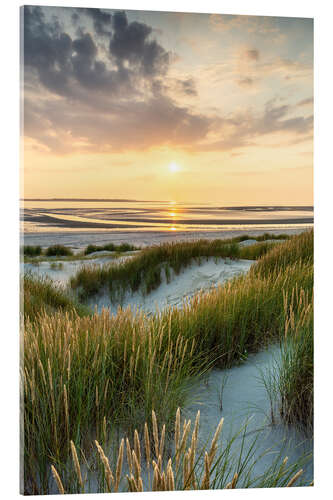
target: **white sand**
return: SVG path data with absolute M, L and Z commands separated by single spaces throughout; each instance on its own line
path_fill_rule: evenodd
M 261 235 L 265 233 L 276 234 L 298 234 L 312 226 L 304 226 L 297 228 L 291 228 L 285 227 L 277 229 L 267 229 L 267 228 L 244 230 L 235 227 L 235 230 L 189 231 L 120 231 L 98 232 L 64 232 L 26 233 L 24 236 L 24 245 L 39 245 L 45 248 L 51 245 L 58 244 L 68 246 L 77 251 L 81 250 L 89 244 L 103 245 L 111 242 L 117 244 L 126 243 L 130 243 L 140 247 L 155 245 L 165 242 L 178 241 L 191 241 L 203 238 L 206 239 L 224 239 L 244 235 L 254 236 Z
M 282 239 L 276 240 L 278 239 L 266 239 L 268 240 L 258 242 L 257 240 L 253 239 L 248 239 L 241 242 L 239 242 L 239 246 L 242 247 L 250 246 L 259 243 L 280 243 L 284 241 L 286 241 Z
M 78 260 L 66 261 L 56 260 L 39 262 L 38 264 L 21 262 L 21 273 L 24 271 L 29 271 L 41 276 L 47 276 L 59 284 L 66 286 L 71 276 L 73 276 L 82 266 L 91 265 L 101 265 L 109 263 L 114 260 L 108 256 L 101 257 L 87 260 Z M 52 268 L 52 264 L 57 266 L 60 265 L 61 267 Z
M 161 285 L 157 289 L 146 295 L 141 292 L 135 292 L 134 294 L 127 292 L 121 305 L 124 309 L 129 306 L 134 310 L 139 309 L 147 313 L 153 313 L 157 309 L 161 310 L 169 306 L 181 306 L 184 299 L 189 298 L 202 290 L 208 290 L 212 287 L 223 284 L 228 280 L 240 274 L 247 272 L 254 262 L 250 260 L 241 260 L 219 259 L 210 258 L 202 260 L 201 266 L 194 262 L 193 264 L 182 270 L 178 276 L 172 273 L 170 283 L 167 283 L 165 277 L 163 276 Z M 90 302 L 91 306 L 97 305 L 100 311 L 102 307 L 108 307 L 113 314 L 117 313 L 118 304 L 111 304 L 107 291 L 99 296 L 93 298 Z
M 275 421 L 273 426 L 270 415 L 270 405 L 266 390 L 262 381 L 262 374 L 267 375 L 268 371 L 278 365 L 280 358 L 280 351 L 278 346 L 272 346 L 271 348 L 254 355 L 249 355 L 248 359 L 242 364 L 226 370 L 213 369 L 206 380 L 204 379 L 191 390 L 189 394 L 190 403 L 184 408 L 183 415 L 193 422 L 199 409 L 201 414 L 200 423 L 199 443 L 203 445 L 210 440 L 221 418 L 224 417 L 222 441 L 222 447 L 225 446 L 226 441 L 244 426 L 248 422 L 246 433 L 244 451 L 245 455 L 254 439 L 259 436 L 256 446 L 255 458 L 270 448 L 271 452 L 263 457 L 253 469 L 254 476 L 262 474 L 267 467 L 273 463 L 278 453 L 282 450 L 282 460 L 285 456 L 289 456 L 289 465 L 298 459 L 305 453 L 312 452 L 313 440 L 307 438 L 293 426 L 286 427 L 280 420 L 278 410 L 274 408 Z M 304 476 L 310 481 L 313 477 L 313 465 L 312 460 L 305 468 Z M 239 454 L 241 443 L 241 436 L 235 442 L 232 448 L 233 453 Z M 221 388 L 225 380 L 225 385 L 221 396 Z

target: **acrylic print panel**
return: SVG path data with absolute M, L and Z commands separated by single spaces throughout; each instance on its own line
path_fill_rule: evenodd
M 23 405 L 22 416 L 22 494 L 86 493 L 310 486 L 313 480 L 313 225 L 312 148 L 313 117 L 313 19 L 60 7 L 26 6 L 21 9 L 24 136 L 24 187 L 21 202 L 22 341 L 25 349 L 21 357 Z

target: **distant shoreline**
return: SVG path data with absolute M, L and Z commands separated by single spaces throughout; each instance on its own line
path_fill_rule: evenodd
M 194 225 L 199 226 L 204 226 L 251 225 L 258 225 L 305 224 L 313 224 L 315 217 L 304 217 L 302 218 L 260 219 L 204 219 L 174 219 L 172 218 L 160 220 L 160 225 L 175 225 L 179 226 L 183 225 L 190 226 Z M 135 227 L 136 222 L 147 224 L 156 224 L 156 219 L 144 218 L 130 218 L 131 224 L 126 224 L 126 219 L 123 219 L 125 224 L 110 223 L 88 222 L 65 220 L 60 220 L 49 215 L 29 216 L 23 217 L 23 221 L 35 223 L 53 227 L 73 229 L 77 228 L 82 229 L 119 229 L 142 228 L 141 224 Z
M 38 245 L 45 247 L 55 244 L 60 244 L 74 248 L 81 249 L 85 247 L 89 244 L 97 244 L 101 245 L 113 242 L 117 244 L 128 243 L 143 247 L 158 245 L 164 242 L 181 241 L 191 241 L 201 239 L 221 239 L 238 236 L 246 234 L 250 237 L 256 235 L 260 235 L 264 233 L 281 234 L 298 234 L 309 229 L 313 226 L 308 226 L 295 228 L 256 228 L 254 225 L 252 229 L 244 228 L 231 229 L 223 227 L 219 230 L 179 230 L 173 231 L 163 230 L 130 230 L 82 231 L 78 230 L 48 231 L 31 232 L 21 233 L 21 244 L 30 245 Z

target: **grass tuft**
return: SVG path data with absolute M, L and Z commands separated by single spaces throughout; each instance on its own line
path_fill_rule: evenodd
M 45 255 L 49 257 L 52 256 L 72 256 L 73 254 L 72 250 L 69 248 L 65 246 L 61 245 L 55 245 L 48 247 L 45 251 Z
M 23 248 L 23 254 L 24 256 L 33 257 L 39 256 L 42 254 L 42 250 L 41 246 L 36 246 L 24 245 Z
M 136 247 L 133 245 L 127 243 L 123 243 L 119 245 L 116 245 L 112 243 L 109 243 L 101 246 L 93 245 L 88 245 L 84 251 L 84 255 L 88 255 L 95 252 L 100 251 L 107 251 L 122 252 L 126 252 L 140 250 L 140 248 Z

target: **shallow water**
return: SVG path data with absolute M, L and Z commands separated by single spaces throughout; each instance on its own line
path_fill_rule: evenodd
M 21 212 L 21 220 L 25 233 L 43 231 L 63 230 L 70 231 L 84 230 L 89 231 L 93 230 L 100 231 L 107 229 L 112 231 L 122 229 L 138 232 L 143 230 L 154 231 L 174 231 L 183 230 L 188 231 L 217 229 L 224 226 L 230 228 L 240 225 L 249 228 L 254 225 L 280 228 L 289 225 L 295 226 L 313 223 L 313 207 L 307 206 L 256 206 L 228 207 L 210 203 L 202 204 L 150 201 L 124 200 L 83 200 L 25 200 Z

